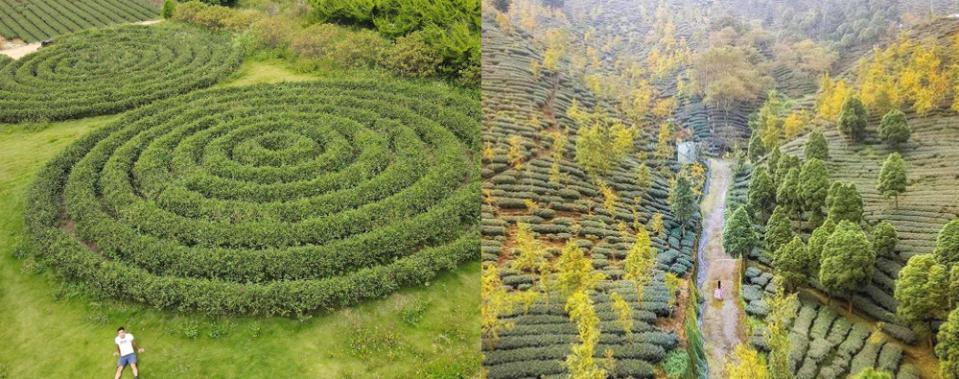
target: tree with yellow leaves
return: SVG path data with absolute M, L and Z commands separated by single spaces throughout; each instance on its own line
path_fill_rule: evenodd
M 494 159 L 496 154 L 492 142 L 485 140 L 482 152 L 482 160 L 488 163 Z
M 540 267 L 541 262 L 545 260 L 545 250 L 540 242 L 533 233 L 529 224 L 525 223 L 517 223 L 517 231 L 515 241 L 519 255 L 511 261 L 511 267 L 515 270 L 520 271 L 533 272 Z
M 575 144 L 576 158 L 577 163 L 584 168 L 592 175 L 604 175 L 611 167 L 613 158 L 609 138 L 602 125 L 598 123 L 579 128 Z
M 506 291 L 503 287 L 497 268 L 494 264 L 485 264 L 482 270 L 481 295 L 481 316 L 482 332 L 484 339 L 490 348 L 493 348 L 498 338 L 499 331 L 504 330 L 508 330 L 513 327 L 513 323 L 500 319 L 500 314 L 509 313 L 512 307 L 510 300 Z
M 557 283 L 560 289 L 564 294 L 568 294 L 591 289 L 601 280 L 605 279 L 605 275 L 594 270 L 591 260 L 585 256 L 574 240 L 570 240 L 566 245 L 557 261 L 556 267 L 558 272 Z
M 610 129 L 611 147 L 612 153 L 617 161 L 633 153 L 634 147 L 634 131 L 627 127 L 622 122 L 615 122 Z
M 614 190 L 600 180 L 598 184 L 601 193 L 604 199 L 603 204 L 605 208 L 608 212 L 611 217 L 616 217 L 616 201 L 618 200 L 618 196 Z
M 766 365 L 765 360 L 761 354 L 744 343 L 740 343 L 735 349 L 735 361 L 727 361 L 725 367 L 725 377 L 731 379 L 771 379 Z
M 529 313 L 532 304 L 541 299 L 541 295 L 540 293 L 531 288 L 523 291 L 517 291 L 510 293 L 510 301 L 513 303 L 517 303 L 522 305 L 524 315 Z
M 642 78 L 636 85 L 629 96 L 627 101 L 622 108 L 627 117 L 634 122 L 640 122 L 650 113 L 655 95 L 655 88 L 646 80 Z
M 639 202 L 646 193 L 650 187 L 652 183 L 653 178 L 650 170 L 648 166 L 644 162 L 639 164 L 636 168 L 636 181 L 635 183 L 638 189 L 638 194 L 634 200 L 639 206 Z
M 894 51 L 890 49 L 885 51 L 875 48 L 872 59 L 860 61 L 858 69 L 858 78 L 860 91 L 859 96 L 868 110 L 880 114 L 884 114 L 893 109 L 898 109 L 903 101 L 895 80 L 898 75 L 894 71 Z
M 632 342 L 632 331 L 634 319 L 633 318 L 633 311 L 631 306 L 623 298 L 618 292 L 614 292 L 610 295 L 612 302 L 612 307 L 617 316 L 617 321 L 624 331 L 627 337 L 627 341 Z
M 663 164 L 674 156 L 674 148 L 672 142 L 672 136 L 671 125 L 667 122 L 663 122 L 660 126 L 658 133 L 656 148 L 654 152 L 654 157 L 662 164 Z
M 661 119 L 665 119 L 671 117 L 675 111 L 678 105 L 675 97 L 669 97 L 657 100 L 652 110 L 653 115 Z
M 771 350 L 769 356 L 769 372 L 771 379 L 788 379 L 792 378 L 789 363 L 789 355 L 791 348 L 789 337 L 789 319 L 791 315 L 795 315 L 796 294 L 785 295 L 783 280 L 780 276 L 774 278 L 776 291 L 774 295 L 766 299 L 770 312 L 766 320 L 766 328 L 764 332 L 764 336 Z
M 917 44 L 911 55 L 910 60 L 899 76 L 899 86 L 913 102 L 913 107 L 919 115 L 924 115 L 937 106 L 940 101 L 947 95 L 948 87 L 948 80 L 945 73 L 942 69 L 942 48 L 936 41 L 932 40 L 921 44 Z
M 852 91 L 843 79 L 835 80 L 831 79 L 828 73 L 824 73 L 820 79 L 819 84 L 819 94 L 817 98 L 816 110 L 818 118 L 831 121 L 836 121 L 838 120 L 842 105 L 847 97 L 851 95 Z
M 589 297 L 586 290 L 580 290 L 573 293 L 568 299 L 565 308 L 571 320 L 576 324 L 581 344 L 571 346 L 572 353 L 566 357 L 565 363 L 571 378 L 584 379 L 606 379 L 606 371 L 599 368 L 594 359 L 594 352 L 600 336 L 599 323 L 599 318 L 596 316 L 592 301 Z
M 665 230 L 663 221 L 663 217 L 662 213 L 658 212 L 653 215 L 650 225 L 651 230 L 659 236 L 662 237 L 664 234 Z
M 624 262 L 624 279 L 633 281 L 637 289 L 638 298 L 642 300 L 644 288 L 650 279 L 652 269 L 655 267 L 655 262 L 656 250 L 651 244 L 651 240 L 647 232 L 644 227 L 637 228 L 636 239 L 628 252 Z
M 516 169 L 521 169 L 523 161 L 524 155 L 523 140 L 522 136 L 514 135 L 509 137 L 508 141 L 510 146 L 507 157 L 509 160 L 512 167 Z
M 801 132 L 809 122 L 810 117 L 805 109 L 801 109 L 790 113 L 783 121 L 783 133 L 786 140 L 791 140 Z
M 554 71 L 558 69 L 560 60 L 564 56 L 569 45 L 569 39 L 568 35 L 565 31 L 558 28 L 553 28 L 546 31 L 544 37 L 547 47 L 543 54 L 543 62 L 542 66 L 547 70 Z

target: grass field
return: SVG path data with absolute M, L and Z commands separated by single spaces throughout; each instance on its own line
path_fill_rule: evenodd
M 23 212 L 25 190 L 43 163 L 80 136 L 119 117 L 109 116 L 40 125 L 0 125 L 0 326 L 0 378 L 69 377 L 96 377 L 109 375 L 115 368 L 113 337 L 118 326 L 123 325 L 147 351 L 138 357 L 144 377 L 461 377 L 474 376 L 480 359 L 478 317 L 480 264 L 470 263 L 442 276 L 424 288 L 407 288 L 383 299 L 328 314 L 319 314 L 307 319 L 235 317 L 221 319 L 157 310 L 128 302 L 91 298 L 72 285 L 57 279 L 23 251 L 21 241 L 25 239 Z M 248 60 L 226 85 L 309 79 L 310 75 L 296 74 L 279 60 Z M 349 75 L 344 72 L 329 72 L 321 75 Z

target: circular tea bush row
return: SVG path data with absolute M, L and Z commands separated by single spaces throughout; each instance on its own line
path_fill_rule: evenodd
M 226 34 L 215 35 L 196 28 L 179 25 L 160 24 L 151 26 L 133 25 L 95 29 L 60 37 L 51 45 L 9 64 L 0 64 L 0 122 L 13 123 L 29 121 L 61 120 L 116 113 L 175 95 L 210 86 L 236 69 L 242 60 L 238 49 L 233 48 L 231 38 Z
M 158 306 L 207 312 L 293 315 L 347 306 L 364 299 L 384 296 L 404 286 L 427 282 L 439 272 L 480 257 L 478 223 L 480 210 L 477 159 L 480 111 L 477 99 L 439 87 L 379 81 L 333 81 L 291 84 L 270 84 L 200 91 L 142 107 L 80 139 L 48 163 L 31 186 L 25 217 L 38 254 L 66 277 L 82 282 L 97 292 Z

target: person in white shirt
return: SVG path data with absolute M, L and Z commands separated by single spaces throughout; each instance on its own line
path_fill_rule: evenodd
M 117 370 L 115 375 L 115 379 L 119 379 L 125 366 L 130 365 L 132 369 L 135 379 L 138 379 L 137 358 L 134 349 L 135 348 L 136 352 L 143 353 L 144 349 L 137 345 L 132 334 L 127 334 L 122 326 L 117 331 L 117 337 L 115 337 L 115 343 L 117 351 L 113 353 L 116 356 L 120 357 L 117 366 Z

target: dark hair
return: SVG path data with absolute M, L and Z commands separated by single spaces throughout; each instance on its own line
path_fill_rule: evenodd
M 117 332 L 126 330 L 122 326 L 118 328 L 117 331 Z
M 717 280 L 717 288 L 721 288 L 721 280 Z

